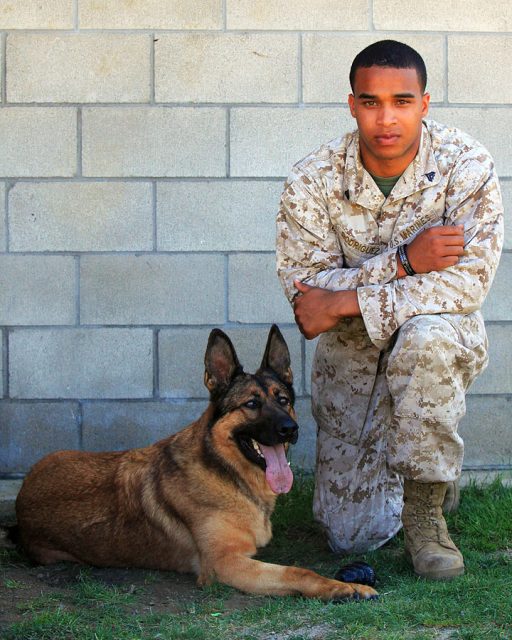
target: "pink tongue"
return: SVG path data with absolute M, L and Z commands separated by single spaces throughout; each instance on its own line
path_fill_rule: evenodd
M 266 464 L 266 479 L 272 490 L 277 494 L 290 492 L 293 482 L 293 474 L 288 464 L 285 453 L 284 446 L 281 444 L 274 446 L 267 446 L 259 443 L 260 448 L 265 458 Z

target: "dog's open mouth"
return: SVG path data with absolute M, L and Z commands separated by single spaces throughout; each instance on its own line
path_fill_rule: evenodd
M 293 482 L 293 475 L 286 457 L 286 451 L 285 444 L 281 443 L 273 445 L 265 445 L 244 434 L 240 434 L 238 438 L 239 445 L 243 453 L 248 459 L 262 468 L 265 472 L 267 481 L 272 490 L 277 494 L 290 492 Z

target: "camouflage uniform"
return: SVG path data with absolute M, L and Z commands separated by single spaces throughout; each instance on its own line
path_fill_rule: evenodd
M 423 124 L 419 152 L 386 199 L 361 164 L 357 131 L 324 145 L 296 165 L 284 189 L 277 224 L 277 264 L 280 279 L 290 302 L 296 294 L 293 279 L 331 290 L 357 289 L 362 318 L 347 319 L 319 337 L 312 370 L 312 408 L 318 427 L 315 503 L 315 517 L 325 526 L 333 550 L 341 552 L 358 552 L 379 547 L 401 527 L 402 477 L 422 482 L 447 482 L 460 476 L 464 445 L 456 430 L 465 410 L 465 391 L 487 364 L 487 339 L 480 309 L 498 266 L 503 234 L 503 215 L 499 185 L 491 156 L 478 142 L 460 131 L 426 119 Z M 397 279 L 396 247 L 411 240 L 425 228 L 445 224 L 463 224 L 465 229 L 465 254 L 453 268 Z

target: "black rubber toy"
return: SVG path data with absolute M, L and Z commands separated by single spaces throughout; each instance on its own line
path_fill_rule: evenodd
M 372 587 L 375 585 L 377 577 L 376 578 L 375 570 L 368 564 L 362 561 L 358 561 L 342 566 L 335 574 L 334 579 L 339 581 L 351 583 L 356 583 Z

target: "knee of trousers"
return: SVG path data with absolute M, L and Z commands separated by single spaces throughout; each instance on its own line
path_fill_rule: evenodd
M 391 470 L 386 462 L 385 441 L 375 443 L 372 456 L 368 457 L 368 451 L 363 447 L 351 444 L 319 429 L 317 440 L 317 460 L 315 472 L 315 491 L 313 503 L 313 511 L 316 521 L 322 525 L 326 533 L 330 547 L 335 553 L 361 553 L 378 548 L 395 535 L 401 526 L 402 496 L 403 492 L 401 480 L 397 473 Z
M 390 354 L 386 374 L 389 391 L 393 401 L 393 412 L 395 416 L 410 417 L 429 421 L 456 422 L 465 414 L 465 396 L 466 390 L 475 375 L 475 352 L 464 345 L 459 332 L 451 323 L 442 316 L 421 315 L 408 320 L 399 330 L 395 344 Z

